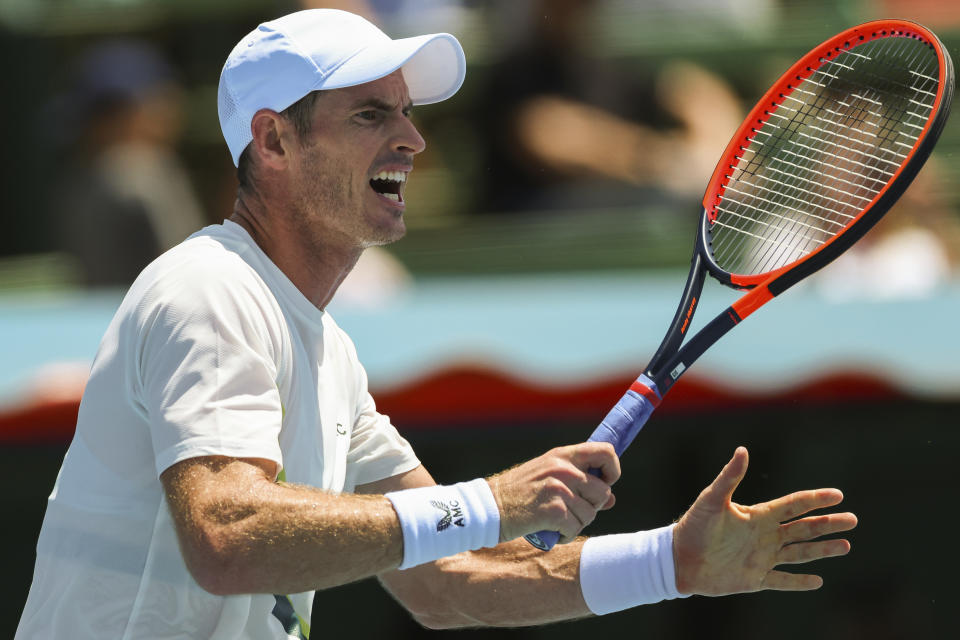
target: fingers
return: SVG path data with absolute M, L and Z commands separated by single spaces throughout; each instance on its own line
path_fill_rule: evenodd
M 761 583 L 761 588 L 766 589 L 786 591 L 801 591 L 814 590 L 820 588 L 823 584 L 823 580 L 819 576 L 804 574 L 795 574 L 779 571 L 769 571 Z
M 615 494 L 611 493 L 610 494 L 608 501 L 598 509 L 602 511 L 612 509 L 616 502 Z
M 842 501 L 844 495 L 837 489 L 820 489 L 796 492 L 761 505 L 774 517 L 780 522 L 786 521 L 814 510 L 834 506 Z
M 609 501 L 607 496 L 602 498 L 599 507 L 594 502 L 582 497 L 577 491 L 553 478 L 541 492 L 541 497 L 547 497 L 543 507 L 544 524 L 537 525 L 536 529 L 545 528 L 556 531 L 561 535 L 560 543 L 572 541 L 585 527 L 592 523 L 600 509 Z M 609 488 L 597 478 L 591 478 L 595 482 L 601 484 L 609 493 Z
M 586 501 L 596 510 L 603 510 L 610 501 L 612 497 L 612 493 L 610 487 L 604 480 L 589 474 L 584 474 L 583 478 L 570 487 L 575 491 L 575 493 Z
M 852 530 L 857 524 L 857 517 L 851 513 L 838 513 L 804 518 L 780 526 L 781 538 L 784 544 L 789 544 L 802 541 L 810 540 L 835 533 Z
M 559 529 L 561 536 L 560 542 L 564 543 L 572 541 L 579 533 L 596 518 L 597 509 L 594 505 L 580 497 L 573 496 L 567 500 L 566 508 L 566 514 L 563 522 Z
M 732 498 L 734 492 L 746 474 L 748 463 L 748 451 L 742 446 L 737 448 L 733 456 L 708 488 L 704 491 L 703 498 L 707 500 L 711 507 L 720 508 L 727 504 Z
M 584 473 L 579 482 L 568 483 L 568 492 L 563 497 L 564 508 L 566 512 L 563 516 L 563 524 L 559 530 L 561 534 L 561 542 L 572 540 L 587 526 L 595 519 L 598 511 L 606 509 L 612 506 L 615 500 L 609 486 L 602 479 Z
M 840 490 L 826 489 L 797 492 L 769 502 L 748 506 L 732 503 L 732 496 L 747 472 L 748 456 L 746 449 L 739 447 L 717 477 L 701 494 L 674 529 L 674 545 L 677 585 L 681 592 L 720 595 L 765 589 L 784 590 L 809 590 L 821 587 L 823 580 L 817 575 L 794 574 L 774 569 L 779 565 L 797 564 L 848 554 L 851 544 L 843 539 L 820 540 L 815 539 L 853 529 L 858 523 L 853 513 L 833 513 L 822 515 L 804 515 L 811 511 L 834 506 L 843 500 Z
M 580 472 L 564 474 L 563 481 L 570 493 L 563 498 L 566 513 L 562 517 L 562 522 L 558 530 L 561 534 L 560 543 L 572 541 L 587 526 L 594 520 L 598 511 L 611 507 L 614 501 L 610 487 L 620 476 L 620 464 L 612 445 L 605 443 L 588 442 L 555 450 L 558 455 L 566 458 Z
M 620 461 L 614 450 L 613 446 L 608 443 L 596 442 L 588 442 L 560 449 L 568 453 L 570 462 L 583 472 L 594 468 L 600 472 L 600 477 L 607 485 L 612 485 L 619 479 L 621 474 Z
M 584 443 L 554 449 L 541 456 L 491 478 L 491 484 L 501 512 L 501 537 L 506 540 L 540 530 L 558 531 L 564 539 L 571 539 L 596 518 L 597 512 L 612 507 L 615 501 L 609 487 L 620 475 L 619 459 L 609 443 Z M 591 469 L 597 470 L 600 477 L 590 474 Z
M 847 540 L 827 540 L 815 542 L 797 543 L 785 546 L 777 553 L 776 564 L 799 564 L 830 557 L 842 556 L 849 553 L 851 546 Z

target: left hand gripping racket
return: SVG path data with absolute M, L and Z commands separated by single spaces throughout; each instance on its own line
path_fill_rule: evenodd
M 669 389 L 700 355 L 742 320 L 776 296 L 838 257 L 868 231 L 905 191 L 930 154 L 947 120 L 954 90 L 954 66 L 944 46 L 932 32 L 916 23 L 883 19 L 854 27 L 834 36 L 800 59 L 772 86 L 746 118 L 726 148 L 706 189 L 689 276 L 678 309 L 662 342 L 648 366 L 588 439 L 611 443 L 621 456 Z M 684 344 L 707 273 L 723 284 L 747 292 Z M 542 531 L 525 537 L 534 546 L 547 551 L 559 540 L 558 532 Z

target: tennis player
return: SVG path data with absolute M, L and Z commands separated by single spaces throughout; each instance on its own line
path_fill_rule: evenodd
M 855 526 L 853 514 L 836 513 L 781 522 L 841 501 L 839 490 L 805 491 L 752 507 L 733 504 L 730 497 L 747 470 L 747 453 L 742 447 L 678 523 L 651 531 L 583 539 L 576 536 L 600 511 L 614 506 L 610 487 L 621 473 L 612 448 L 595 442 L 562 447 L 490 478 L 439 487 L 388 419 L 377 412 L 352 343 L 324 309 L 364 248 L 394 241 L 404 235 L 404 185 L 425 143 L 409 118 L 411 105 L 445 100 L 464 80 L 465 60 L 459 43 L 447 33 L 392 40 L 360 17 L 334 10 L 307 10 L 260 25 L 228 55 L 219 84 L 219 110 L 223 133 L 241 178 L 234 212 L 223 224 L 204 228 L 148 266 L 129 290 L 100 345 L 80 410 L 77 428 L 49 502 L 37 548 L 36 570 L 16 638 L 161 638 L 272 639 L 309 637 L 313 592 L 374 575 L 425 626 L 434 628 L 485 625 L 528 625 L 609 612 L 686 595 L 818 588 L 820 577 L 779 572 L 774 566 L 845 554 L 846 540 L 813 540 Z M 560 531 L 564 544 L 545 554 L 520 537 L 544 529 Z

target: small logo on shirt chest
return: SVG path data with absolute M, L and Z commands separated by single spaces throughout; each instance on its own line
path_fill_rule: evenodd
M 343 424 L 338 422 L 337 424 L 336 422 L 336 430 L 339 435 L 346 435 L 347 431 Z

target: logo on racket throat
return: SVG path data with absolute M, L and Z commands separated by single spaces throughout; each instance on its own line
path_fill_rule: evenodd
M 689 306 L 686 313 L 685 319 L 682 326 L 680 330 L 682 334 L 685 334 L 688 328 L 697 304 L 697 298 L 693 297 Z
M 430 503 L 436 508 L 444 512 L 444 516 L 437 522 L 437 531 L 442 532 L 451 526 L 451 524 L 461 527 L 465 526 L 463 510 L 460 505 L 459 501 L 453 500 L 449 504 L 436 500 L 431 500 Z
M 681 361 L 674 369 L 670 371 L 670 375 L 673 380 L 678 379 L 680 375 L 684 372 L 686 368 L 684 364 Z

